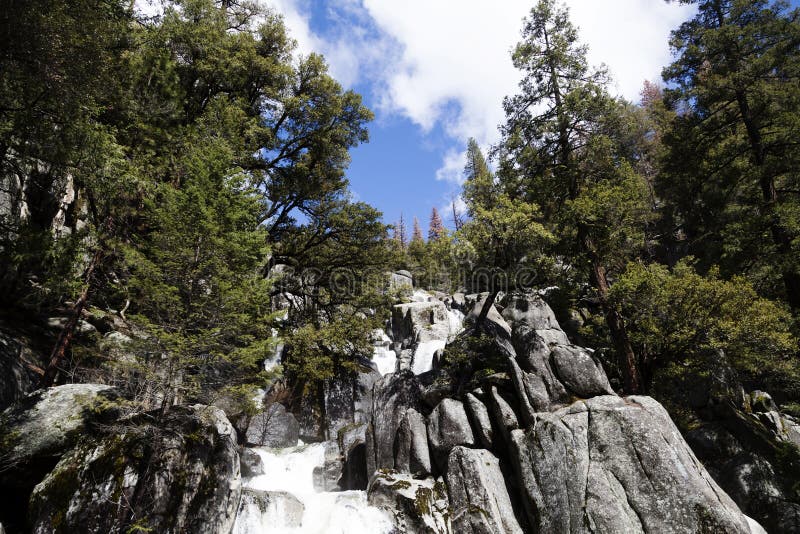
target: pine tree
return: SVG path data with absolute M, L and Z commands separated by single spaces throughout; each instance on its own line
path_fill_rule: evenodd
M 719 262 L 727 275 L 747 272 L 764 292 L 785 299 L 796 311 L 800 311 L 800 178 L 800 153 L 794 148 L 800 135 L 800 85 L 796 82 L 800 72 L 800 10 L 789 10 L 787 2 L 760 0 L 686 0 L 697 7 L 697 15 L 672 33 L 671 46 L 678 59 L 664 71 L 664 78 L 675 88 L 666 92 L 669 99 L 686 110 L 676 120 L 667 141 L 670 148 L 666 179 L 661 182 L 661 193 L 672 207 L 694 253 L 703 260 L 706 269 Z
M 586 274 L 597 292 L 614 345 L 620 357 L 626 392 L 641 392 L 642 384 L 637 359 L 627 334 L 623 317 L 607 300 L 611 268 L 622 269 L 635 248 L 645 246 L 643 230 L 648 210 L 646 183 L 634 171 L 622 141 L 626 136 L 627 106 L 608 96 L 606 71 L 590 68 L 586 60 L 586 47 L 578 42 L 577 31 L 570 21 L 567 9 L 550 0 L 540 0 L 524 23 L 523 38 L 513 52 L 513 64 L 523 72 L 520 94 L 506 99 L 504 105 L 508 119 L 502 130 L 504 139 L 499 151 L 501 180 L 507 190 L 523 195 L 540 206 L 549 229 L 559 237 L 558 253 L 590 268 Z M 483 196 L 483 185 L 471 194 Z
M 428 238 L 429 241 L 435 241 L 439 239 L 445 235 L 445 229 L 441 218 L 436 207 L 433 207 L 430 219 Z
M 395 234 L 401 246 L 404 250 L 408 243 L 406 225 L 404 217 L 402 212 L 401 212 L 399 221 L 396 225 L 395 230 Z
M 423 235 L 417 217 L 414 217 L 413 222 L 413 230 L 412 237 L 411 241 L 417 243 L 424 242 Z

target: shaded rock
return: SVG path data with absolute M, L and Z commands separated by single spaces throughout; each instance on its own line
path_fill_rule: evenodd
M 444 470 L 450 450 L 457 445 L 475 446 L 475 439 L 463 404 L 456 400 L 445 397 L 429 415 L 427 427 L 428 440 L 436 462 L 439 467 Z
M 32 487 L 51 469 L 62 455 L 73 446 L 90 425 L 97 422 L 111 422 L 118 414 L 117 404 L 118 394 L 110 386 L 95 384 L 67 384 L 36 391 L 4 411 L 0 417 L 3 439 L 0 443 L 0 460 L 4 466 L 1 484 L 22 487 Z
M 778 411 L 778 408 L 772 398 L 768 393 L 758 390 L 754 390 L 749 395 L 750 404 L 753 412 L 765 412 Z
M 504 439 L 508 442 L 512 431 L 520 428 L 519 421 L 514 411 L 507 401 L 499 394 L 496 387 L 492 386 L 487 396 L 489 408 L 496 425 L 502 431 Z
M 288 447 L 296 445 L 300 435 L 300 425 L 292 413 L 288 412 L 281 403 L 272 403 L 265 410 L 252 417 L 246 431 L 246 442 L 252 446 L 281 447 Z
M 378 469 L 385 468 L 394 469 L 394 445 L 396 436 L 406 412 L 410 407 L 421 413 L 421 394 L 419 381 L 413 373 L 407 371 L 386 375 L 376 382 L 373 389 L 373 402 L 372 417 L 367 433 L 367 460 L 368 472 L 372 473 Z
M 432 409 L 437 405 L 445 398 L 452 395 L 454 391 L 454 385 L 451 377 L 447 372 L 434 370 L 418 375 L 422 399 L 427 406 Z
M 22 398 L 35 389 L 37 378 L 26 363 L 34 359 L 30 350 L 19 340 L 0 332 L 0 381 L 0 409 L 4 409 Z
M 367 424 L 360 424 L 342 428 L 339 432 L 338 441 L 343 463 L 342 474 L 339 484 L 343 490 L 365 490 L 369 481 L 369 476 L 367 472 L 366 449 L 366 438 Z
M 416 479 L 410 475 L 397 473 L 391 470 L 380 470 L 372 477 L 367 491 L 369 504 L 389 511 L 392 515 L 398 532 L 404 534 L 448 534 L 452 532 L 446 487 L 442 481 L 436 481 L 432 478 Z
M 494 303 L 490 308 L 484 320 L 483 328 L 487 332 L 502 339 L 511 339 L 512 329 L 497 309 Z M 465 324 L 474 325 L 481 312 L 486 300 L 490 296 L 487 294 L 480 299 L 472 308 L 465 318 Z
M 511 502 L 499 464 L 498 459 L 487 450 L 470 449 L 459 446 L 452 449 L 449 456 L 446 478 L 452 513 L 452 521 L 455 532 L 467 534 L 477 533 L 522 534 L 522 530 L 515 517 Z
M 265 473 L 263 462 L 259 454 L 252 449 L 244 447 L 240 454 L 240 468 L 241 476 L 244 477 L 250 478 L 261 475 Z
M 357 377 L 349 373 L 341 373 L 337 376 L 324 381 L 322 395 L 324 419 L 323 426 L 325 431 L 324 436 L 326 440 L 335 440 L 340 428 L 354 423 L 355 399 L 355 384 Z
M 212 534 L 226 534 L 231 531 L 239 504 L 241 489 L 240 464 L 234 429 L 219 408 L 196 405 L 189 407 L 175 407 L 156 422 L 148 415 L 132 419 L 112 433 L 86 437 L 60 461 L 53 471 L 34 489 L 30 503 L 31 530 L 36 534 L 95 532 L 114 534 L 131 532 L 133 528 L 155 532 L 200 532 Z
M 313 473 L 313 482 L 315 490 L 319 492 L 336 491 L 340 490 L 339 482 L 342 472 L 342 459 L 337 442 L 329 441 L 325 443 L 324 458 L 323 465 L 314 468 Z
M 734 502 L 716 484 L 693 454 L 661 405 L 648 397 L 620 397 L 604 396 L 576 403 L 552 413 L 539 414 L 536 426 L 525 431 L 517 430 L 511 433 L 511 454 L 529 521 L 538 532 L 582 532 L 587 529 L 597 532 L 705 532 L 750 533 L 747 521 Z
M 395 443 L 395 470 L 405 473 L 411 473 L 417 476 L 425 476 L 432 474 L 432 468 L 428 443 L 428 437 L 425 419 L 421 414 L 412 408 L 408 408 L 399 428 Z
M 550 356 L 553 363 L 553 367 L 557 376 L 567 389 L 579 397 L 585 398 L 607 394 L 614 394 L 607 377 L 600 364 L 585 350 L 575 346 L 566 346 L 558 345 L 553 348 Z
M 493 438 L 493 433 L 490 416 L 487 408 L 476 396 L 471 393 L 467 393 L 465 399 L 466 410 L 472 425 L 473 432 L 482 447 L 488 449 L 492 448 Z
M 245 488 L 242 493 L 233 534 L 250 534 L 253 528 L 294 529 L 302 527 L 305 506 L 298 498 L 288 492 L 264 491 L 249 488 Z M 276 520 L 280 522 L 276 525 Z

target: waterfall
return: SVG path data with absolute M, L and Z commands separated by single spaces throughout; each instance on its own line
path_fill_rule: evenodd
M 368 505 L 365 491 L 317 492 L 314 487 L 314 468 L 323 466 L 325 458 L 325 444 L 302 444 L 296 447 L 281 449 L 257 448 L 253 449 L 261 458 L 264 474 L 244 480 L 244 495 L 232 534 L 390 534 L 395 525 L 387 512 Z

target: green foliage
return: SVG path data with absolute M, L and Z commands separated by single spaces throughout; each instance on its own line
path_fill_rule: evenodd
M 780 376 L 795 389 L 800 385 L 800 367 L 795 354 L 797 342 L 791 331 L 792 321 L 790 313 L 778 303 L 759 297 L 752 284 L 740 276 L 724 281 L 714 269 L 705 276 L 698 274 L 689 261 L 681 261 L 672 270 L 657 264 L 631 263 L 611 289 L 609 300 L 625 317 L 631 340 L 649 371 L 672 364 L 693 365 L 708 369 L 703 359 L 716 349 L 723 349 L 734 367 L 746 377 L 762 379 L 771 376 Z
M 798 152 L 792 148 L 800 134 L 800 88 L 794 81 L 800 73 L 800 58 L 796 44 L 800 38 L 800 10 L 789 10 L 787 2 L 762 0 L 697 1 L 698 13 L 672 34 L 671 45 L 677 59 L 664 70 L 664 78 L 674 86 L 666 93 L 670 105 L 680 111 L 665 139 L 669 150 L 663 161 L 665 167 L 656 189 L 667 204 L 666 216 L 680 229 L 689 253 L 698 257 L 704 270 L 717 263 L 725 276 L 746 273 L 763 295 L 785 299 L 796 309 L 800 306 L 800 251 L 798 247 L 800 204 L 798 194 Z
M 369 316 L 360 312 L 350 313 L 344 312 L 336 315 L 330 322 L 318 325 L 307 324 L 288 332 L 285 339 L 291 351 L 284 364 L 284 371 L 294 383 L 305 387 L 304 393 L 308 392 L 311 387 L 319 385 L 322 381 L 332 378 L 341 370 L 352 371 L 362 370 L 358 358 L 370 359 L 372 352 L 372 332 L 384 324 L 385 317 L 375 315 Z
M 464 197 L 470 219 L 460 229 L 457 236 L 466 252 L 461 254 L 471 260 L 473 271 L 473 284 L 482 279 L 488 286 L 472 287 L 477 290 L 506 290 L 516 286 L 520 276 L 546 263 L 545 248 L 553 239 L 552 234 L 539 222 L 541 218 L 538 205 L 507 194 L 488 169 L 482 154 L 474 140 L 470 140 L 465 170 Z M 497 272 L 501 272 L 506 282 L 505 287 L 494 287 Z

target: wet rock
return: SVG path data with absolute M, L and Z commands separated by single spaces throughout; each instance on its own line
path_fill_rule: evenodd
M 265 473 L 263 462 L 260 456 L 252 449 L 244 447 L 240 454 L 240 471 L 242 477 L 250 478 L 261 475 Z
M 371 479 L 368 489 L 368 499 L 370 504 L 388 511 L 392 514 L 398 532 L 402 534 L 448 534 L 452 532 L 446 487 L 443 481 L 435 481 L 432 477 L 417 479 L 408 474 L 402 474 L 389 470 L 379 470 Z
M 470 449 L 459 446 L 452 449 L 449 456 L 446 478 L 452 513 L 454 532 L 468 534 L 477 533 L 522 534 L 522 530 L 515 517 L 511 502 L 499 464 L 498 459 L 487 450 Z
M 747 521 L 734 502 L 720 489 L 693 454 L 661 405 L 647 397 L 619 398 L 605 395 L 576 403 L 552 413 L 539 413 L 536 426 L 525 431 L 517 430 L 511 433 L 511 454 L 529 521 L 538 532 L 579 532 L 586 528 L 598 532 L 704 532 L 749 533 Z
M 339 483 L 342 472 L 343 462 L 337 442 L 329 441 L 325 443 L 324 459 L 323 465 L 314 468 L 313 473 L 313 482 L 315 490 L 320 492 L 337 491 L 341 489 Z
M 302 526 L 305 507 L 299 499 L 290 493 L 286 492 L 256 490 L 251 488 L 244 488 L 242 494 L 233 534 L 248 534 L 252 532 L 252 528 L 263 528 L 267 523 L 270 528 L 295 529 Z M 281 522 L 276 524 L 276 520 Z
M 432 469 L 425 418 L 413 408 L 408 408 L 399 428 L 395 443 L 395 470 L 404 473 L 411 473 L 417 476 L 426 476 L 432 474 Z
M 369 480 L 369 476 L 367 472 L 366 451 L 366 438 L 367 424 L 358 424 L 340 429 L 338 438 L 338 442 L 342 457 L 343 466 L 340 484 L 343 490 L 365 490 Z
M 100 435 L 87 435 L 62 459 L 51 473 L 34 489 L 30 503 L 31 531 L 36 534 L 53 534 L 81 532 L 126 533 L 134 529 L 156 532 L 200 532 L 212 534 L 226 534 L 231 531 L 239 504 L 241 489 L 240 464 L 234 428 L 218 408 L 197 405 L 189 407 L 175 407 L 158 420 L 146 415 L 127 421 L 115 431 Z
M 292 413 L 288 412 L 281 403 L 272 403 L 263 411 L 252 417 L 246 431 L 246 440 L 249 446 L 283 447 L 288 447 L 296 445 L 300 435 L 300 425 Z
M 475 445 L 475 440 L 466 412 L 462 403 L 454 399 L 444 398 L 436 407 L 428 417 L 427 431 L 429 443 L 437 464 L 443 471 L 447 463 L 447 458 L 452 448 L 459 445 L 463 445 L 471 447 Z

